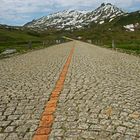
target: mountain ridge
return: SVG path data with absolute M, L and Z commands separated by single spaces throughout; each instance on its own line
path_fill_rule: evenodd
M 46 30 L 50 28 L 54 28 L 59 30 L 63 29 L 67 30 L 83 28 L 93 22 L 97 24 L 102 24 L 108 20 L 108 21 L 112 21 L 115 18 L 122 15 L 126 14 L 125 12 L 114 5 L 113 5 L 110 3 L 102 3 L 97 9 L 89 11 L 83 10 L 84 11 L 76 10 L 65 10 L 61 12 L 59 12 L 45 16 L 27 23 L 27 24 L 24 25 L 24 27 L 29 28 L 38 28 L 39 30 L 44 29 L 42 30 Z

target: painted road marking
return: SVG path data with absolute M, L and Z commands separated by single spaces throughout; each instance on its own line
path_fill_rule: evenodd
M 68 71 L 69 66 L 71 61 L 74 50 L 74 47 L 73 47 L 65 64 L 60 75 L 55 87 L 51 94 L 50 98 L 46 105 L 45 109 L 43 113 L 40 121 L 39 126 L 36 131 L 34 137 L 33 135 L 33 140 L 47 140 L 49 139 L 49 135 L 51 132 L 51 128 L 54 121 L 54 114 L 56 110 L 57 106 L 58 98 L 59 100 L 60 92 L 62 91 L 64 84 L 65 78 L 66 80 L 66 75 Z

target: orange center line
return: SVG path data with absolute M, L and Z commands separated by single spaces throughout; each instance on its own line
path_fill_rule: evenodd
M 33 135 L 33 140 L 47 140 L 49 139 L 49 135 L 51 132 L 51 128 L 53 124 L 54 120 L 54 114 L 56 110 L 58 101 L 59 99 L 59 97 L 64 85 L 64 81 L 65 81 L 68 70 L 72 57 L 74 51 L 74 47 L 73 47 L 65 64 L 60 74 L 59 78 L 56 83 L 56 85 L 54 89 L 51 94 L 50 98 L 45 107 L 45 109 L 41 117 L 41 119 L 39 125 L 39 126 L 36 131 L 34 137 Z

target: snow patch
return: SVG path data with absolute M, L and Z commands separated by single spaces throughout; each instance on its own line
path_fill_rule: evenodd
M 139 23 L 135 23 L 137 24 L 130 24 L 123 27 L 128 30 L 133 32 L 134 30 L 135 32 L 135 27 L 136 29 L 139 25 Z
M 134 26 L 135 25 L 132 24 L 124 26 L 124 28 L 129 30 L 130 31 L 135 31 Z
M 108 21 L 110 22 L 114 20 L 115 19 L 113 18 Z
M 103 24 L 104 22 L 105 21 L 100 21 L 99 24 Z

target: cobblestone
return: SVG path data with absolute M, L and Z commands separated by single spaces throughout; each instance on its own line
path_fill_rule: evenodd
M 0 140 L 5 140 L 8 135 L 8 133 L 0 133 Z
M 52 91 L 59 76 L 60 72 L 64 65 L 71 49 L 73 46 L 73 42 L 69 42 L 64 44 L 58 45 L 44 49 L 31 52 L 17 56 L 12 57 L 7 59 L 0 60 L 0 140 L 31 140 L 38 126 L 42 112 L 44 111 L 44 107 L 49 98 L 51 91 Z
M 49 136 L 49 140 L 126 140 L 140 140 L 140 62 L 140 58 L 130 55 L 125 54 L 77 41 L 71 42 L 51 47 L 6 59 L 0 60 L 0 136 L 0 140 L 31 140 L 37 129 L 41 118 L 41 115 L 59 77 L 60 73 L 72 47 L 75 46 L 73 57 L 65 80 L 63 89 L 61 92 L 57 106 L 57 110 L 54 114 L 54 121 L 52 126 L 52 130 Z
M 62 129 L 64 129 L 65 133 L 62 139 L 79 140 L 95 140 L 127 140 L 140 139 L 139 132 L 140 134 L 140 123 L 139 119 L 140 115 L 139 105 L 140 99 L 140 58 L 138 57 L 117 52 L 98 47 L 77 41 L 75 44 L 75 49 L 72 61 L 70 65 L 69 71 L 66 78 L 63 90 L 60 96 L 55 117 L 60 119 L 55 119 L 52 128 L 53 130 L 50 135 L 50 139 L 55 138 L 56 140 L 57 136 L 55 133 L 58 128 L 59 123 Z M 80 134 L 76 133 L 81 130 Z
M 15 127 L 16 126 L 9 126 L 3 131 L 9 133 L 14 131 Z

